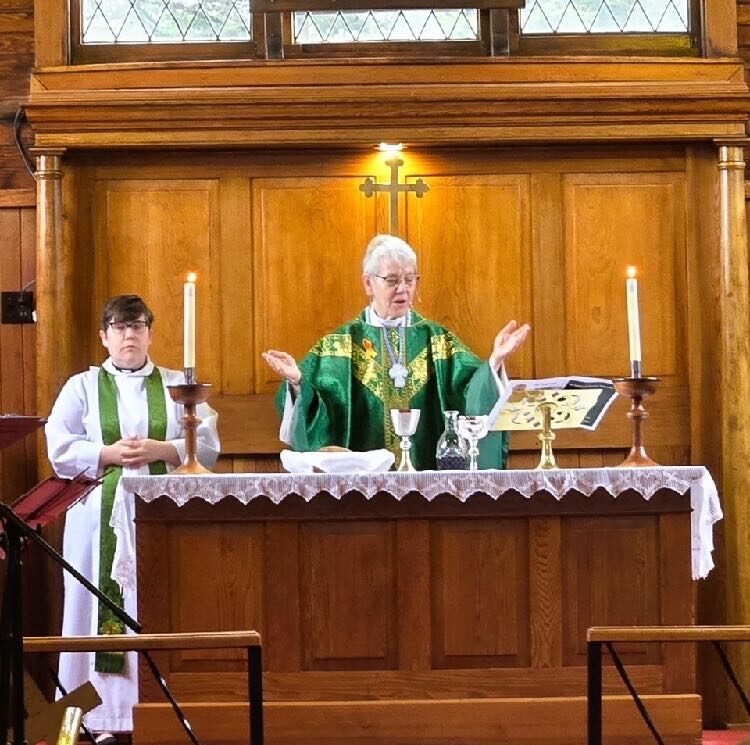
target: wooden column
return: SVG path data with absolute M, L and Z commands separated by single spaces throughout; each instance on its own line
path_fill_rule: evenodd
M 72 283 L 73 269 L 69 254 L 63 248 L 62 171 L 62 160 L 63 150 L 36 151 L 37 209 L 37 276 L 36 281 L 37 301 L 37 410 L 42 415 L 48 413 L 61 386 L 70 372 L 68 362 L 72 321 L 70 300 L 75 290 Z M 40 470 L 48 469 L 46 454 L 41 443 Z
M 746 591 L 750 580 L 750 560 L 747 549 L 750 544 L 750 520 L 746 503 L 750 495 L 750 426 L 747 415 L 747 403 L 750 399 L 750 296 L 748 284 L 748 255 L 744 182 L 745 165 L 743 149 L 744 141 L 719 142 L 720 202 L 721 305 L 722 341 L 722 465 L 723 471 L 722 488 L 725 541 L 727 624 L 750 624 L 750 594 Z M 730 645 L 734 666 L 739 678 L 746 681 L 750 673 L 750 645 Z M 747 716 L 739 706 L 729 705 L 729 721 L 747 721 Z
M 703 2 L 702 7 L 701 19 L 702 35 L 702 49 L 704 57 L 733 57 L 738 55 L 738 14 L 737 3 L 715 3 Z

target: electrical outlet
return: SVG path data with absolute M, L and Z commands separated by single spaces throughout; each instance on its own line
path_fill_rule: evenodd
M 34 311 L 34 296 L 33 292 L 0 292 L 1 320 L 3 324 L 26 324 L 35 322 Z

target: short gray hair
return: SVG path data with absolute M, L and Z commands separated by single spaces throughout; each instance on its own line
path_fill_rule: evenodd
M 376 276 L 380 264 L 386 260 L 391 259 L 401 264 L 407 264 L 416 267 L 417 263 L 417 255 L 408 243 L 396 236 L 388 234 L 379 234 L 372 238 L 366 249 L 363 261 L 363 273 Z

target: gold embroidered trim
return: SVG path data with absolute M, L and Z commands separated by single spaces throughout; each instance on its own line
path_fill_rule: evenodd
M 329 334 L 321 339 L 312 349 L 310 353 L 320 356 L 343 357 L 352 358 L 352 340 L 350 334 Z
M 378 398 L 383 400 L 383 379 L 387 374 L 381 364 L 369 354 L 369 350 L 361 348 L 356 345 L 351 345 L 351 354 L 354 377 L 358 380 Z
M 430 342 L 432 350 L 433 359 L 438 360 L 446 360 L 460 353 L 464 353 L 471 354 L 470 350 L 455 335 L 448 333 L 437 335 L 432 337 Z

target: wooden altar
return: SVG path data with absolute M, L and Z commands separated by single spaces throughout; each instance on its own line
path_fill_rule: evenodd
M 288 496 L 277 504 L 269 499 L 191 499 L 181 507 L 169 495 L 137 503 L 139 618 L 148 633 L 256 628 L 263 637 L 266 739 L 274 745 L 458 743 L 505 745 L 537 744 L 578 745 L 586 739 L 586 630 L 590 625 L 693 624 L 696 587 L 691 578 L 691 494 L 662 488 L 646 499 L 634 489 L 622 489 L 614 496 L 600 488 L 587 495 L 566 487 L 563 495 L 541 490 L 528 499 L 514 488 L 503 488 L 492 496 L 480 492 L 462 502 L 450 493 L 427 498 L 413 491 L 398 499 L 383 492 L 368 497 L 352 491 L 337 499 L 326 493 Z M 164 654 L 158 661 L 202 742 L 247 742 L 245 670 L 241 653 L 212 651 Z M 671 745 L 694 743 L 701 730 L 700 698 L 695 694 L 695 651 L 692 645 L 623 645 L 622 657 L 659 730 Z M 614 669 L 608 666 L 604 676 L 606 742 L 610 745 L 651 741 Z M 141 704 L 136 708 L 134 743 L 180 743 L 178 724 L 147 673 L 141 671 Z

